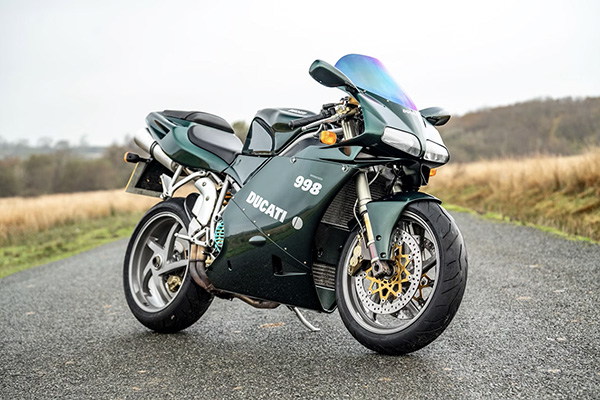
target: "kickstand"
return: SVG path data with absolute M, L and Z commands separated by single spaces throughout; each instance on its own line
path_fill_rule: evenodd
M 297 307 L 294 307 L 288 306 L 289 309 L 295 313 L 298 318 L 302 323 L 304 325 L 312 332 L 316 332 L 320 331 L 320 328 L 318 328 L 311 324 L 303 315 Z

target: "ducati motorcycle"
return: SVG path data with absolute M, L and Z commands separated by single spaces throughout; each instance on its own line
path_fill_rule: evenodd
M 126 299 L 134 316 L 145 326 L 157 332 L 173 333 L 195 324 L 215 298 L 239 299 L 257 308 L 289 307 L 309 329 L 317 330 L 301 313 L 300 308 L 330 313 L 337 309 L 346 328 L 363 345 L 379 353 L 398 355 L 418 350 L 435 340 L 451 322 L 462 300 L 467 278 L 467 255 L 463 238 L 452 217 L 442 207 L 438 199 L 419 190 L 450 157 L 436 126 L 444 125 L 451 116 L 440 107 L 419 110 L 377 59 L 352 53 L 341 58 L 334 66 L 318 59 L 310 66 L 309 74 L 322 85 L 346 92 L 341 101 L 323 105 L 319 114 L 298 108 L 272 108 L 260 110 L 252 121 L 244 144 L 224 118 L 198 111 L 166 111 L 150 113 L 146 119 L 147 127 L 135 133 L 135 142 L 148 156 L 126 153 L 126 161 L 137 164 L 128 185 L 128 192 L 159 197 L 163 200 L 148 211 L 135 228 L 126 251 L 123 276 Z M 183 186 L 194 189 L 185 198 L 174 195 Z

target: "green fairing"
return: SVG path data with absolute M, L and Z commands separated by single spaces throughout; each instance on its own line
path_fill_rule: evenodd
M 364 120 L 364 132 L 360 135 L 347 141 L 343 141 L 333 146 L 338 147 L 352 145 L 381 148 L 381 153 L 375 149 L 374 154 L 382 153 L 391 156 L 398 154 L 398 150 L 385 144 L 381 140 L 381 135 L 386 127 L 391 127 L 412 133 L 419 139 L 423 150 L 426 138 L 423 133 L 426 124 L 418 112 L 406 108 L 373 93 L 359 89 L 339 70 L 333 66 L 321 60 L 317 60 L 310 66 L 309 73 L 313 78 L 322 84 L 329 87 L 336 87 L 346 92 L 355 98 L 360 103 Z
M 263 164 L 271 158 L 256 156 L 242 155 L 238 155 L 234 161 L 231 165 L 225 172 L 231 176 L 241 185 L 243 185 L 249 177 L 257 171 L 261 164 Z
M 206 169 L 217 172 L 222 172 L 230 166 L 226 162 L 216 155 L 193 144 L 188 137 L 188 127 L 181 127 L 177 126 L 170 133 L 160 140 L 160 145 L 167 155 L 180 164 L 189 167 Z
M 409 204 L 418 201 L 433 201 L 441 204 L 440 200 L 426 193 L 420 192 L 400 192 L 384 200 L 374 201 L 367 204 L 367 210 L 374 236 L 376 239 L 375 244 L 377 252 L 382 260 L 390 260 L 390 241 L 393 229 L 404 208 Z
M 316 286 L 316 289 L 319 300 L 323 309 L 323 311 L 330 312 L 334 311 L 337 304 L 336 299 L 335 290 L 327 288 Z
M 317 295 L 311 273 L 313 258 L 314 238 L 320 222 L 327 208 L 340 189 L 354 174 L 357 170 L 339 164 L 298 158 L 274 157 L 246 182 L 240 191 L 236 193 L 223 215 L 226 238 L 220 255 L 210 267 L 207 274 L 213 284 L 220 289 L 256 297 L 258 293 L 264 299 L 311 309 L 321 310 L 332 306 L 328 304 L 322 306 Z M 299 175 L 322 185 L 317 194 L 312 194 L 293 185 Z M 278 220 L 263 210 L 253 204 L 257 196 L 282 210 L 281 216 Z M 263 247 L 255 247 L 249 241 L 258 234 L 268 239 Z M 296 216 L 302 219 L 301 228 L 295 228 L 291 223 Z

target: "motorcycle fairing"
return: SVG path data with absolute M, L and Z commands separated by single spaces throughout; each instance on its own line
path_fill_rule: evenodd
M 404 158 L 421 159 L 425 152 L 427 139 L 443 146 L 443 141 L 431 123 L 421 115 L 412 101 L 395 82 L 389 73 L 378 60 L 365 56 L 352 54 L 346 56 L 339 60 L 335 67 L 321 60 L 314 61 L 309 70 L 309 74 L 320 83 L 329 87 L 337 87 L 354 97 L 360 104 L 364 121 L 364 129 L 361 134 L 348 140 L 344 140 L 331 146 L 338 147 L 357 145 L 370 148 L 370 153 L 377 156 L 392 156 L 397 155 Z M 382 142 L 381 136 L 387 126 L 410 133 L 417 137 L 421 146 L 421 153 L 416 157 L 403 152 L 399 154 L 399 150 Z M 435 163 L 428 163 L 423 160 L 425 164 L 435 167 Z
M 215 287 L 223 290 L 247 295 L 251 297 L 318 310 L 324 310 L 316 291 L 311 271 L 313 259 L 313 244 L 318 226 L 328 206 L 340 189 L 356 172 L 355 168 L 337 163 L 288 157 L 273 157 L 237 192 L 223 214 L 225 241 L 220 254 L 207 270 L 207 275 Z M 294 185 L 300 178 L 313 181 L 308 191 Z M 319 190 L 313 190 L 315 183 L 320 185 Z
M 169 118 L 159 112 L 154 112 L 147 115 L 146 122 L 152 136 L 157 140 L 164 152 L 176 162 L 187 167 L 204 169 L 220 173 L 229 167 L 232 158 L 225 156 L 229 162 L 216 154 L 194 143 L 201 137 L 194 136 L 195 129 L 202 128 L 202 136 L 211 136 L 223 139 L 226 145 L 238 152 L 242 151 L 242 145 L 238 138 L 223 125 L 218 124 L 219 120 L 215 119 L 214 123 L 200 123 L 173 117 L 171 111 Z M 192 118 L 200 112 L 195 112 L 188 118 Z M 207 118 L 202 119 L 194 118 L 195 121 L 203 121 Z
M 287 107 L 285 108 L 271 108 L 259 110 L 256 115 L 253 121 L 260 120 L 264 122 L 270 129 L 274 142 L 272 147 L 274 152 L 278 153 L 287 144 L 297 136 L 301 132 L 300 128 L 292 130 L 289 128 L 288 123 L 297 119 L 317 115 L 314 112 L 299 108 Z
M 390 241 L 394 227 L 405 207 L 409 204 L 418 201 L 432 201 L 441 204 L 441 201 L 435 197 L 423 192 L 400 192 L 386 198 L 376 201 L 371 201 L 366 205 L 374 236 L 376 238 L 375 245 L 381 260 L 389 260 L 391 255 L 390 252 Z

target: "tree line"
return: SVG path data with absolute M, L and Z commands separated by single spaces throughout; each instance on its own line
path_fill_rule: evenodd
M 0 197 L 8 197 L 21 196 L 27 197 L 47 194 L 79 192 L 101 190 L 116 189 L 125 187 L 133 170 L 133 165 L 123 162 L 124 154 L 128 151 L 143 153 L 131 140 L 126 140 L 127 144 L 121 145 L 115 144 L 105 148 L 94 147 L 83 144 L 73 147 L 66 141 L 59 141 L 53 145 L 50 139 L 42 138 L 37 146 L 30 146 L 28 141 L 24 140 L 14 143 L 3 141 L 0 137 Z M 248 131 L 248 125 L 243 121 L 235 121 L 232 125 L 237 136 L 243 141 Z
M 568 155 L 578 154 L 591 147 L 600 146 L 600 97 L 589 97 L 581 99 L 568 98 L 558 99 L 538 99 L 512 105 L 481 110 L 452 118 L 447 125 L 440 128 L 444 142 L 448 146 L 452 161 L 465 162 L 498 158 L 527 156 L 531 154 Z
M 480 110 L 452 118 L 447 125 L 440 127 L 441 134 L 450 152 L 452 162 L 466 162 L 487 159 L 526 156 L 530 154 L 568 155 L 580 153 L 590 147 L 600 146 L 600 97 L 579 99 L 568 98 L 558 99 L 538 99 L 507 106 Z M 17 144 L 10 148 L 6 142 L 1 142 L 0 155 L 4 153 L 4 158 L 0 160 L 0 197 L 25 196 L 122 188 L 127 184 L 133 166 L 123 162 L 123 154 L 129 149 L 136 149 L 132 144 L 111 146 L 103 150 L 88 148 L 73 148 L 64 143 L 59 143 L 51 149 L 47 146 L 36 154 L 30 154 L 31 149 L 25 144 Z M 244 121 L 235 121 L 233 126 L 238 137 L 245 139 L 248 126 Z M 27 156 L 6 158 L 6 154 L 17 154 L 24 151 Z M 17 151 L 18 146 L 24 147 Z
M 112 145 L 104 150 L 99 157 L 91 158 L 77 153 L 66 147 L 57 150 L 52 153 L 32 154 L 24 158 L 11 157 L 0 160 L 0 197 L 25 196 L 34 196 L 46 194 L 88 191 L 124 188 L 133 169 L 132 165 L 124 162 L 123 157 L 129 146 L 123 145 Z

